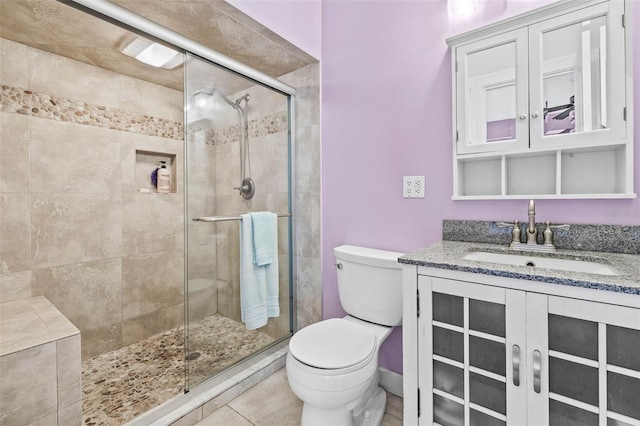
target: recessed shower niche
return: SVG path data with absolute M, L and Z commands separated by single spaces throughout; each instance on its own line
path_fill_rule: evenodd
M 156 186 L 152 181 L 152 176 L 154 172 L 159 166 L 161 161 L 165 161 L 166 167 L 170 172 L 170 193 L 177 193 L 177 183 L 176 178 L 177 174 L 176 159 L 176 154 L 141 150 L 136 149 L 135 162 L 135 188 L 136 192 L 145 193 L 158 193 Z

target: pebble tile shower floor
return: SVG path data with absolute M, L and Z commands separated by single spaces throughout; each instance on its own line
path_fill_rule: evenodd
M 185 375 L 184 348 L 184 330 L 182 327 L 155 335 L 147 339 L 82 362 L 82 400 L 83 426 L 103 425 L 107 426 L 120 425 L 183 392 Z M 191 343 L 190 383 L 198 383 L 272 342 L 273 338 L 259 331 L 248 331 L 243 324 L 219 315 L 213 315 L 190 326 L 189 339 Z

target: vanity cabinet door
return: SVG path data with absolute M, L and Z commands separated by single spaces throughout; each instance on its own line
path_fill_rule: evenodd
M 521 425 L 526 423 L 526 381 L 524 359 L 526 352 L 525 331 L 525 292 L 420 275 L 418 280 L 420 315 L 418 319 L 418 348 L 420 407 L 419 424 L 456 425 Z
M 556 148 L 623 143 L 626 136 L 624 117 L 625 97 L 624 58 L 625 52 L 624 29 L 622 25 L 623 2 L 612 1 L 604 3 L 540 22 L 529 27 L 530 75 L 530 131 L 532 148 Z
M 568 426 L 607 426 L 640 425 L 640 309 L 605 304 L 539 294 L 527 294 L 528 375 L 531 379 L 527 388 L 528 424 L 533 425 Z

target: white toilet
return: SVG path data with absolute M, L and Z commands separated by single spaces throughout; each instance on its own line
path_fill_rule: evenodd
M 382 343 L 395 327 L 402 323 L 402 277 L 401 266 L 397 261 L 401 253 L 344 245 L 334 249 L 338 276 L 338 287 L 341 304 L 348 315 L 343 318 L 335 318 L 322 321 L 301 329 L 291 338 L 286 363 L 287 376 L 292 391 L 304 402 L 301 422 L 302 426 L 325 425 L 379 425 L 384 413 L 386 404 L 386 394 L 379 386 L 378 353 Z

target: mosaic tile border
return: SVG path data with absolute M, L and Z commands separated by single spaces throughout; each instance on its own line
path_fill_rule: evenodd
M 5 85 L 1 85 L 0 100 L 1 111 L 26 115 L 42 118 L 135 133 L 177 140 L 183 140 L 184 134 L 182 123 L 157 117 L 137 114 L 120 109 L 87 103 L 82 101 L 54 96 L 21 88 Z
M 196 123 L 187 126 L 187 135 L 189 141 L 203 140 L 195 137 L 195 132 L 204 131 L 204 144 L 214 146 L 239 142 L 241 129 L 239 124 L 226 127 L 221 131 L 215 131 L 208 129 L 205 125 Z M 263 117 L 259 119 L 252 119 L 248 121 L 249 133 L 249 138 L 255 138 L 288 131 L 288 126 L 287 111 L 281 111 Z
M 182 123 L 153 116 L 136 114 L 116 108 L 103 106 L 72 99 L 53 96 L 43 93 L 6 85 L 2 85 L 0 95 L 0 111 L 20 114 L 53 120 L 130 132 L 178 140 L 183 140 L 184 131 Z M 281 111 L 261 118 L 249 120 L 249 138 L 255 138 L 278 133 L 288 131 L 288 116 L 287 111 Z M 225 127 L 222 131 L 205 130 L 205 144 L 213 146 L 237 142 L 240 138 L 240 124 Z M 188 126 L 189 140 L 194 141 L 193 133 L 204 128 Z

